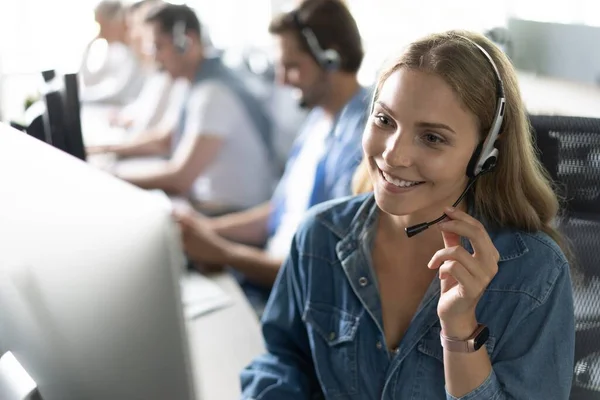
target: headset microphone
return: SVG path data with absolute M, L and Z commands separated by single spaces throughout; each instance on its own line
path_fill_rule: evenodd
M 456 207 L 463 199 L 468 191 L 480 176 L 491 171 L 496 165 L 498 154 L 498 150 L 495 146 L 502 124 L 505 110 L 505 96 L 503 83 L 496 65 L 491 57 L 485 49 L 470 39 L 462 36 L 459 36 L 477 47 L 487 59 L 493 68 L 497 82 L 497 97 L 496 112 L 489 132 L 484 141 L 478 145 L 468 164 L 467 173 L 469 180 L 466 187 L 452 207 Z M 431 222 L 421 223 L 405 228 L 405 232 L 409 238 L 412 237 L 447 218 L 447 214 L 444 214 Z
M 412 237 L 445 219 L 448 215 L 444 214 L 436 219 L 432 221 L 418 224 L 405 228 L 405 232 L 409 238 Z M 475 182 L 479 176 L 486 172 L 483 172 L 478 175 L 470 179 L 466 187 L 463 191 L 458 199 L 452 206 L 453 208 L 458 206 L 458 205 Z

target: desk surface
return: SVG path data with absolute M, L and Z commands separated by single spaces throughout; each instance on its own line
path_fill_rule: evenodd
M 264 351 L 264 347 L 258 319 L 234 278 L 226 272 L 210 277 L 233 299 L 233 305 L 199 317 L 187 323 L 191 357 L 194 370 L 195 384 L 200 400 L 238 400 L 241 394 L 239 376 L 241 371 L 253 359 Z

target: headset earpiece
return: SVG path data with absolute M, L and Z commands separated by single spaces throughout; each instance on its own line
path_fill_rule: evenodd
M 190 38 L 187 36 L 186 31 L 187 29 L 186 22 L 182 20 L 178 20 L 174 25 L 172 34 L 173 38 L 173 43 L 178 53 L 183 54 L 188 50 L 190 43 Z
M 491 171 L 496 166 L 498 153 L 498 149 L 494 148 L 493 152 L 486 158 L 482 165 L 482 169 L 480 173 L 486 173 Z
M 467 168 L 467 176 L 470 178 L 474 178 L 476 174 L 475 175 L 476 164 L 479 162 L 482 148 L 483 146 L 483 142 L 480 142 L 477 146 L 472 155 L 469 161 Z
M 497 91 L 497 98 L 495 114 L 490 128 L 483 142 L 478 145 L 469 162 L 466 173 L 469 178 L 474 178 L 480 174 L 490 172 L 496 165 L 499 153 L 498 149 L 495 147 L 501 129 L 505 111 L 505 106 L 506 102 L 503 83 L 498 69 L 490 55 L 483 47 L 466 37 L 461 37 L 476 46 L 487 59 L 492 66 L 496 79 Z
M 339 55 L 337 51 L 330 49 L 328 49 L 322 52 L 322 59 L 320 63 L 323 67 L 325 69 L 329 71 L 334 71 L 340 68 L 341 61 Z
M 338 70 L 341 66 L 341 56 L 335 49 L 323 49 L 320 44 L 313 30 L 300 20 L 297 12 L 293 12 L 293 18 L 301 34 L 304 38 L 310 52 L 322 68 L 328 71 L 333 71 Z
M 494 119 L 490 130 L 486 136 L 485 140 L 478 145 L 469 162 L 467 169 L 467 175 L 470 179 L 480 174 L 490 172 L 496 165 L 499 153 L 498 149 L 496 147 L 498 138 L 502 124 L 505 108 L 505 99 L 503 96 L 498 98 L 498 103 Z

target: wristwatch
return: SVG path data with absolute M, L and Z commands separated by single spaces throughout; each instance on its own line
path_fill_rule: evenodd
M 489 337 L 489 330 L 487 326 L 479 323 L 476 329 L 467 339 L 463 340 L 457 338 L 445 336 L 443 332 L 440 332 L 441 343 L 443 348 L 451 352 L 471 353 L 480 349 L 487 341 Z

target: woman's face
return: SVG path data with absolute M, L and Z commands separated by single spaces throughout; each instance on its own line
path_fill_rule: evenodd
M 384 212 L 393 215 L 414 217 L 422 222 L 437 218 L 442 213 L 444 208 L 451 205 L 458 199 L 468 180 L 466 173 L 468 163 L 479 141 L 476 116 L 465 109 L 453 89 L 439 76 L 415 70 L 401 68 L 392 74 L 383 84 L 366 127 L 363 139 L 363 146 L 369 165 L 369 170 L 377 203 Z

